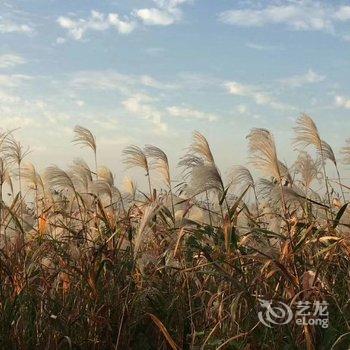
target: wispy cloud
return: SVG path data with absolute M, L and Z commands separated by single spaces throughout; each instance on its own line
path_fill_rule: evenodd
M 9 68 L 26 63 L 26 61 L 23 57 L 16 54 L 2 54 L 4 55 L 0 55 L 0 68 Z
M 148 75 L 143 75 L 139 77 L 135 77 L 136 81 L 136 83 L 139 83 L 139 81 L 142 85 L 156 89 L 162 90 L 167 89 L 173 89 L 177 88 L 177 86 L 173 84 L 164 83 Z
M 225 82 L 224 85 L 229 94 L 239 96 L 247 97 L 253 99 L 256 104 L 261 105 L 265 105 L 269 106 L 274 109 L 279 110 L 288 110 L 293 109 L 293 107 L 278 101 L 268 93 L 255 86 L 242 84 L 238 82 L 234 81 Z
M 336 96 L 335 97 L 335 104 L 338 108 L 339 107 L 347 109 L 350 109 L 350 98 L 338 95 Z
M 70 84 L 73 88 L 85 90 L 87 89 L 100 90 L 117 90 L 121 92 L 125 92 L 129 91 L 128 87 L 130 84 L 132 79 L 129 76 L 112 71 L 80 71 L 75 73 L 74 73 L 70 80 Z
M 112 130 L 117 129 L 118 126 L 120 126 L 118 121 L 117 118 L 107 117 L 109 118 L 101 119 L 97 119 L 93 120 L 93 123 L 105 130 Z
M 178 13 L 178 11 L 171 13 L 155 8 L 144 8 L 135 11 L 135 15 L 142 20 L 142 22 L 146 25 L 156 25 L 167 26 L 172 24 L 177 20 L 180 18 L 180 13 Z
M 155 99 L 148 95 L 142 94 L 135 94 L 122 102 L 123 106 L 127 111 L 135 116 L 139 117 L 140 115 L 144 119 L 150 121 L 154 129 L 154 132 L 158 134 L 162 134 L 166 132 L 168 128 L 166 123 L 162 122 L 163 115 L 162 111 L 155 107 L 153 104 L 155 101 Z
M 221 13 L 218 17 L 222 22 L 233 25 L 245 27 L 260 27 L 275 24 L 284 25 L 293 30 L 333 31 L 335 23 L 340 22 L 344 22 L 350 20 L 350 6 L 337 6 L 326 4 L 325 2 L 311 1 L 307 1 L 290 2 L 280 5 L 270 4 L 264 7 L 258 7 L 229 10 Z
M 89 17 L 85 19 L 83 18 L 77 18 L 71 17 L 61 16 L 56 20 L 60 26 L 68 31 L 69 36 L 75 40 L 81 40 L 84 36 L 87 31 L 103 31 L 107 30 L 111 28 L 116 29 L 118 33 L 123 34 L 127 34 L 131 32 L 135 29 L 135 23 L 127 18 L 123 19 L 116 13 L 110 13 L 106 15 L 97 11 L 92 11 Z
M 82 40 L 88 31 L 105 31 L 112 28 L 121 34 L 128 34 L 132 32 L 140 22 L 145 25 L 152 25 L 167 26 L 181 20 L 183 14 L 180 6 L 185 3 L 192 0 L 153 0 L 155 7 L 136 9 L 131 12 L 129 16 L 122 16 L 117 13 L 109 13 L 105 14 L 95 10 L 92 10 L 89 17 L 85 18 L 78 18 L 74 16 L 62 16 L 58 17 L 57 22 L 62 28 L 68 30 L 68 36 L 77 41 Z M 56 41 L 57 44 L 61 44 L 65 42 L 65 38 L 59 37 Z
M 246 47 L 256 50 L 261 51 L 265 51 L 280 50 L 281 48 L 282 47 L 272 45 L 260 44 L 251 42 L 247 42 L 246 45 Z
M 134 15 L 140 19 L 145 25 L 154 25 L 167 26 L 172 24 L 182 19 L 182 11 L 180 5 L 190 1 L 188 0 L 154 0 L 156 7 L 139 9 L 134 11 Z
M 199 111 L 195 109 L 182 106 L 171 106 L 166 109 L 168 113 L 172 116 L 180 118 L 187 120 L 201 120 L 211 122 L 217 121 L 220 118 L 214 114 Z
M 295 88 L 296 87 L 300 87 L 307 84 L 311 84 L 320 82 L 324 81 L 326 77 L 315 72 L 311 69 L 309 69 L 306 73 L 301 75 L 297 75 L 287 78 L 281 80 L 281 83 L 286 86 Z
M 27 24 L 18 23 L 12 20 L 8 19 L 6 19 L 0 16 L 0 33 L 3 34 L 15 33 L 30 34 L 34 32 L 34 28 L 31 26 Z
M 215 114 L 203 112 L 196 109 L 182 106 L 172 106 L 167 108 L 166 110 L 171 116 L 187 120 L 201 120 L 209 122 L 214 122 L 218 120 L 219 118 Z
M 27 75 L 17 74 L 0 74 L 0 87 L 17 87 L 23 83 L 24 82 L 32 79 L 32 77 Z
M 176 88 L 176 86 L 162 82 L 149 75 L 130 75 L 124 74 L 111 70 L 102 71 L 81 71 L 74 74 L 70 81 L 70 85 L 74 88 L 80 89 L 109 90 L 116 90 L 122 93 L 130 93 L 134 92 L 134 89 L 142 86 L 159 90 Z

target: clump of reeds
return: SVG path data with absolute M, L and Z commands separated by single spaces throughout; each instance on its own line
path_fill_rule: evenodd
M 233 167 L 227 180 L 215 163 L 215 157 L 206 138 L 199 132 L 194 133 L 192 142 L 178 164 L 183 178 L 174 177 L 166 152 L 153 145 L 127 147 L 123 152 L 126 168 L 139 168 L 147 178 L 147 191 L 137 187 L 134 181 L 127 179 L 123 188 L 118 188 L 112 170 L 98 163 L 96 137 L 87 129 L 77 125 L 73 142 L 92 150 L 92 169 L 83 159 L 75 159 L 66 170 L 50 165 L 42 174 L 26 159 L 29 151 L 15 139 L 15 131 L 0 133 L 0 349 L 283 349 L 346 349 L 350 343 L 350 268 L 350 238 L 349 187 L 342 179 L 337 158 L 330 145 L 322 139 L 314 122 L 308 115 L 301 115 L 295 128 L 296 161 L 290 167 L 280 160 L 272 133 L 264 129 L 253 129 L 247 137 L 249 153 L 248 164 L 237 165 L 233 156 Z M 298 301 L 327 301 L 329 305 L 330 327 L 298 326 L 293 323 L 268 329 L 258 319 L 259 299 L 282 301 L 293 306 Z M 342 151 L 344 163 L 349 164 L 349 141 Z M 155 188 L 156 177 L 161 179 L 164 188 Z M 333 166 L 335 178 L 331 176 Z

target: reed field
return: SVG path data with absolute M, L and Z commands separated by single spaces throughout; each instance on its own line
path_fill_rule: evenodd
M 169 164 L 167 155 L 155 145 L 132 145 L 124 149 L 121 156 L 125 167 L 116 174 L 121 179 L 126 168 L 145 178 L 145 184 L 138 186 L 132 178 L 125 179 L 123 185 L 117 187 L 113 172 L 98 160 L 98 141 L 88 129 L 76 125 L 71 147 L 85 147 L 89 152 L 89 159 L 74 159 L 65 169 L 52 165 L 40 172 L 29 162 L 30 150 L 17 141 L 16 130 L 3 131 L 0 136 L 0 349 L 242 349 L 246 350 L 265 349 L 350 349 L 350 216 L 349 197 L 350 140 L 344 140 L 342 150 L 335 150 L 323 139 L 311 117 L 302 114 L 293 127 L 294 138 L 289 140 L 297 159 L 291 167 L 280 160 L 272 133 L 265 129 L 252 129 L 246 138 L 249 156 L 245 164 L 236 164 L 233 156 L 231 169 L 218 169 L 213 152 L 204 135 L 195 131 L 178 164 Z M 327 301 L 330 321 L 328 327 L 312 324 L 301 325 L 291 322 L 266 326 L 258 316 L 261 309 L 260 300 L 283 302 L 293 309 L 298 302 Z

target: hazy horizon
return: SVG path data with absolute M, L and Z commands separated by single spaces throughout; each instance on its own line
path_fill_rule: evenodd
M 87 1 L 83 2 L 57 1 L 30 0 L 16 1 L 0 1 L 0 107 L 2 128 L 21 128 L 16 134 L 21 142 L 33 149 L 31 159 L 41 168 L 49 164 L 66 165 L 72 158 L 87 154 L 71 144 L 74 125 L 79 124 L 91 129 L 97 138 L 100 163 L 108 165 L 118 174 L 123 168 L 121 161 L 121 149 L 130 144 L 142 145 L 151 143 L 165 149 L 173 165 L 190 141 L 192 131 L 198 130 L 208 138 L 220 167 L 225 171 L 235 164 L 244 163 L 246 158 L 246 136 L 252 127 L 268 128 L 275 136 L 281 158 L 290 161 L 296 157 L 291 145 L 295 120 L 302 112 L 309 114 L 315 121 L 323 138 L 333 147 L 337 155 L 349 136 L 350 89 L 348 83 L 350 60 L 350 8 L 345 1 L 320 2 L 312 1 L 225 1 L 175 0 Z

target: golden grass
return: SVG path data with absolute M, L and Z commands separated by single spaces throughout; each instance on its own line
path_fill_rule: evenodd
M 85 161 L 77 160 L 66 170 L 51 165 L 42 175 L 26 159 L 28 151 L 15 140 L 12 132 L 1 134 L 0 165 L 0 243 L 0 349 L 308 349 L 347 349 L 350 343 L 350 268 L 350 215 L 346 199 L 349 187 L 341 182 L 337 160 L 332 149 L 320 136 L 316 126 L 310 117 L 303 115 L 298 121 L 296 129 L 296 144 L 310 147 L 301 150 L 294 165 L 289 168 L 279 159 L 273 136 L 268 130 L 254 128 L 248 136 L 250 167 L 235 166 L 226 182 L 215 162 L 215 158 L 205 137 L 197 132 L 179 165 L 183 170 L 183 178 L 177 183 L 172 179 L 171 166 L 165 153 L 155 146 L 130 146 L 122 153 L 127 167 L 141 168 L 147 177 L 148 191 L 139 190 L 132 180 L 127 180 L 125 189 L 117 188 L 111 171 L 98 163 L 96 138 L 88 129 L 76 126 L 74 142 L 91 150 L 95 168 L 91 170 Z M 294 307 L 297 301 L 328 301 L 330 324 L 328 328 L 313 325 L 301 326 L 291 323 L 268 329 L 258 319 L 259 299 L 281 301 Z M 337 181 L 330 181 L 327 172 L 327 161 L 336 167 Z M 154 188 L 152 178 L 160 175 L 165 184 L 162 190 Z M 3 193 L 9 188 L 12 193 L 11 199 L 3 201 Z M 261 171 L 262 178 L 255 178 L 250 166 Z M 345 162 L 349 160 L 349 147 L 343 148 Z M 313 188 L 322 187 L 318 194 Z

